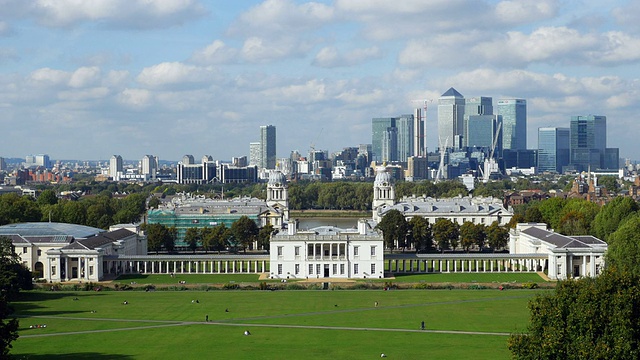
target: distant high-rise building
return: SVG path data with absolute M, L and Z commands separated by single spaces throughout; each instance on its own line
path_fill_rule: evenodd
M 538 129 L 538 153 L 537 172 L 550 172 L 563 173 L 562 167 L 569 165 L 570 157 L 570 128 L 548 127 L 543 127 Z
M 396 143 L 397 139 L 394 135 L 396 131 L 396 118 L 392 117 L 388 117 L 384 118 L 372 118 L 372 160 L 378 162 L 396 160 L 391 158 L 393 154 L 397 153 Z
M 276 165 L 276 130 L 275 126 L 271 125 L 260 126 L 260 151 L 261 157 L 259 167 L 266 169 L 275 169 Z
M 465 99 L 465 104 L 463 120 L 463 141 L 464 146 L 473 146 L 468 140 L 470 136 L 468 126 L 469 116 L 480 115 L 493 115 L 492 97 L 472 97 Z
M 0 171 L 3 171 L 7 169 L 7 166 L 4 158 L 2 157 L 0 157 Z
M 403 162 L 407 162 L 408 157 L 413 156 L 414 146 L 414 115 L 409 114 L 399 116 L 396 121 L 397 135 L 397 139 L 396 143 L 397 147 L 397 153 L 396 157 L 397 161 Z
M 447 143 L 447 147 L 456 147 L 452 145 L 455 141 L 455 136 L 457 135 L 464 136 L 464 120 L 465 100 L 462 94 L 461 94 L 453 88 L 451 88 L 441 95 L 438 101 L 438 124 L 439 146 L 443 146 Z
M 604 161 L 606 149 L 606 116 L 589 115 L 587 116 L 572 116 L 570 124 L 571 133 L 570 134 L 570 164 L 576 167 L 577 171 L 586 171 L 590 168 L 593 170 L 605 168 Z
M 119 181 L 120 176 L 123 172 L 123 160 L 121 156 L 119 155 L 114 155 L 110 158 L 109 167 L 109 177 L 110 177 L 115 181 Z
M 158 171 L 158 157 L 151 155 L 144 155 L 141 161 L 141 175 L 147 175 L 149 179 L 155 179 Z
M 527 119 L 526 100 L 522 99 L 499 99 L 497 105 L 497 113 L 502 119 L 502 148 L 512 150 L 527 150 Z
M 249 165 L 252 166 L 260 166 L 261 162 L 261 143 L 259 142 L 252 142 L 248 145 L 250 145 L 249 160 Z
M 194 159 L 193 155 L 184 155 L 181 162 L 186 165 L 190 165 L 195 163 L 195 159 Z
M 472 147 L 488 149 L 492 149 L 494 138 L 495 138 L 498 126 L 498 117 L 495 115 L 472 115 L 467 118 L 468 137 L 467 142 L 467 147 Z M 496 153 L 500 153 L 500 144 L 496 144 Z M 501 134 L 497 134 L 499 139 L 500 135 Z
M 427 113 L 423 113 L 423 109 L 416 108 L 414 112 L 413 135 L 414 136 L 412 156 L 421 157 L 426 157 L 427 152 L 426 147 L 425 118 L 426 114 Z

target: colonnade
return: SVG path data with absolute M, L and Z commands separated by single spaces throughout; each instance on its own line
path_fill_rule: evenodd
M 391 258 L 385 255 L 385 269 L 390 272 L 397 273 L 430 273 L 437 272 L 456 273 L 507 272 L 535 272 L 544 271 L 547 267 L 547 257 L 499 258 L 486 258 L 478 257 L 460 258 L 452 256 L 433 258 L 403 258 L 405 257 Z
M 213 258 L 209 257 L 193 258 L 187 258 L 183 256 L 164 256 L 161 258 L 149 256 L 145 259 L 140 259 L 144 256 L 131 256 L 133 257 L 122 256 L 115 258 L 108 258 L 104 259 L 104 274 L 120 275 L 121 274 L 220 274 L 224 273 L 233 274 L 255 274 L 269 271 L 269 265 L 268 256 L 252 256 L 228 258 Z

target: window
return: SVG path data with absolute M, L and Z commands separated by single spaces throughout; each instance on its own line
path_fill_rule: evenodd
M 340 274 L 343 275 L 344 275 L 345 271 L 345 266 L 344 264 L 340 264 Z
M 371 246 L 371 256 L 376 256 L 376 248 L 375 246 Z
M 294 272 L 295 271 L 294 273 L 297 275 L 299 274 L 300 270 L 300 266 L 299 264 L 295 264 L 295 268 Z
M 283 269 L 283 268 L 282 264 L 278 264 L 277 267 L 277 271 L 278 275 L 282 275 Z
M 278 256 L 282 256 L 283 254 L 283 246 L 278 246 L 277 249 L 277 254 Z
M 299 256 L 300 254 L 300 248 L 301 247 L 297 246 L 293 249 L 295 250 L 295 256 Z
M 23 247 L 23 254 L 26 254 L 27 252 L 27 247 Z
M 56 266 L 52 266 L 51 269 L 51 275 L 54 276 L 56 275 Z
M 309 274 L 313 274 L 313 264 L 309 264 Z
M 38 249 L 37 252 L 37 256 L 41 256 L 42 254 L 42 250 Z
M 354 264 L 354 275 L 359 274 L 359 264 Z
M 354 256 L 359 256 L 359 248 L 360 247 L 356 246 L 354 248 Z
M 94 268 L 93 266 L 89 266 L 89 275 L 93 275 L 94 273 Z
M 321 264 L 316 264 L 316 274 L 319 274 L 317 275 L 321 274 Z
M 372 263 L 371 266 L 371 275 L 374 275 L 376 271 L 375 272 L 376 268 L 375 263 Z
M 333 264 L 333 273 L 331 274 L 337 274 L 337 264 Z
M 557 266 L 557 275 L 561 275 L 562 273 L 562 266 L 563 265 L 559 264 Z

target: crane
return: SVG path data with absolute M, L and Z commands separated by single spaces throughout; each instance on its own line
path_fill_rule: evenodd
M 435 182 L 438 183 L 441 178 L 442 177 L 443 177 L 444 162 L 444 158 L 448 143 L 448 136 L 445 140 L 444 146 L 440 140 L 440 161 L 438 170 L 436 174 L 436 177 Z
M 492 172 L 493 173 L 499 172 L 499 170 L 497 162 L 494 158 L 494 154 L 497 143 L 501 129 L 502 124 L 503 123 L 499 122 L 495 132 L 493 141 L 491 147 L 490 156 L 485 160 L 484 164 L 483 183 L 487 183 Z

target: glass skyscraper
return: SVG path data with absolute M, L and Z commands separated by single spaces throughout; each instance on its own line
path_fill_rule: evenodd
M 498 124 L 498 119 L 496 115 L 472 115 L 467 118 L 467 123 L 468 133 L 467 146 L 472 147 L 488 149 L 490 150 L 495 136 Z M 499 153 L 500 144 L 496 144 L 497 149 L 495 150 Z
M 464 122 L 465 100 L 462 94 L 453 88 L 451 88 L 441 95 L 438 101 L 438 126 L 439 146 L 444 146 L 446 142 L 447 147 L 456 147 L 452 145 L 455 141 L 455 135 L 464 136 Z
M 472 97 L 465 99 L 465 106 L 463 120 L 463 144 L 466 146 L 473 146 L 473 144 L 469 142 L 470 135 L 469 132 L 469 126 L 468 124 L 470 116 L 479 115 L 493 115 L 492 97 Z
M 396 126 L 396 118 L 392 117 L 385 118 L 372 118 L 372 146 L 373 160 L 378 162 L 385 161 L 391 161 L 391 153 L 396 153 L 398 148 L 394 148 L 395 145 L 389 143 L 393 137 L 391 133 Z
M 500 99 L 497 104 L 497 113 L 502 119 L 502 149 L 519 150 L 523 150 L 527 149 L 527 121 L 526 100 L 522 99 Z
M 589 167 L 593 170 L 598 169 L 602 169 L 606 167 L 604 163 L 606 148 L 606 116 L 589 115 L 587 116 L 572 116 L 570 124 L 571 133 L 570 136 L 570 163 L 579 171 L 587 171 Z
M 260 126 L 260 163 L 258 167 L 268 169 L 275 169 L 276 161 L 276 130 L 275 126 L 271 125 Z
M 413 155 L 414 139 L 414 115 L 409 114 L 407 115 L 402 115 L 396 120 L 397 136 L 397 160 L 402 162 L 406 162 L 408 158 Z
M 570 155 L 570 128 L 548 127 L 538 128 L 538 172 L 551 172 L 562 173 L 562 167 L 569 165 Z

